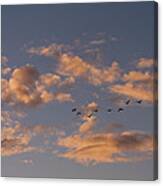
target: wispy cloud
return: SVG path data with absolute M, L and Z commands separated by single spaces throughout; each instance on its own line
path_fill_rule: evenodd
M 137 63 L 137 68 L 148 68 L 153 67 L 155 63 L 154 59 L 150 58 L 140 58 Z
M 66 54 L 63 54 L 59 59 L 58 68 L 57 72 L 62 75 L 68 76 L 81 77 L 87 80 L 88 80 L 88 82 L 96 86 L 105 83 L 111 83 L 119 79 L 121 72 L 121 70 L 118 63 L 117 62 L 113 62 L 110 67 L 102 68 L 98 68 L 95 66 L 89 63 L 78 56 L 74 56 Z
M 37 55 L 54 58 L 58 61 L 58 65 L 57 72 L 58 73 L 63 76 L 70 76 L 76 78 L 81 78 L 85 79 L 90 83 L 95 86 L 100 85 L 104 83 L 111 83 L 119 79 L 121 72 L 118 62 L 114 61 L 113 61 L 111 65 L 106 67 L 107 68 L 98 67 L 94 65 L 89 63 L 88 61 L 84 60 L 80 57 L 78 55 L 74 55 L 73 49 L 74 48 L 69 45 L 59 44 L 52 44 L 46 47 L 45 46 L 36 48 L 30 48 L 27 52 L 33 55 Z M 91 50 L 92 52 L 92 48 L 87 48 L 87 50 Z M 100 42 L 104 40 L 99 40 Z M 85 48 L 84 51 L 86 50 Z
M 11 67 L 8 66 L 8 61 L 9 61 L 7 57 L 5 56 L 1 56 L 1 70 L 2 76 L 6 76 L 8 74 L 12 71 Z
M 55 138 L 62 137 L 65 135 L 63 131 L 58 130 L 57 128 L 53 126 L 49 126 L 38 124 L 31 126 L 26 127 L 24 124 L 20 123 L 19 119 L 20 115 L 14 116 L 11 112 L 7 111 L 3 111 L 2 113 L 3 117 L 2 121 L 1 140 L 1 155 L 4 156 L 10 156 L 17 155 L 19 154 L 32 152 L 43 153 L 48 151 L 48 147 L 40 144 L 35 143 L 31 143 L 40 136 L 39 141 L 42 141 L 42 144 L 51 137 Z
M 133 98 L 134 99 L 142 99 L 140 100 L 146 101 L 150 103 L 152 103 L 153 102 L 155 98 L 154 97 L 153 91 L 152 89 L 148 89 L 148 87 L 143 84 L 136 84 L 130 83 L 126 83 L 124 84 L 117 84 L 110 87 L 110 91 L 113 93 L 118 93 L 116 94 L 122 95 Z
M 84 134 L 92 130 L 92 129 L 96 124 L 96 117 L 93 116 L 90 118 L 89 119 L 87 115 L 87 118 L 85 117 L 84 123 L 81 124 L 79 128 L 79 132 L 83 134 Z
M 123 79 L 125 81 L 135 82 L 136 81 L 151 82 L 153 81 L 153 75 L 151 73 L 147 72 L 143 73 L 145 72 L 135 71 L 131 71 L 126 74 L 124 74 Z
M 124 131 L 122 132 L 97 133 L 94 133 L 87 135 L 81 137 L 81 136 L 77 134 L 75 135 L 69 136 L 58 141 L 58 145 L 62 147 L 66 147 L 68 149 L 67 151 L 62 153 L 58 153 L 58 156 L 73 160 L 84 165 L 102 163 L 109 163 L 128 162 L 141 161 L 145 159 L 151 158 L 151 155 L 154 149 L 154 143 L 152 135 L 139 131 Z

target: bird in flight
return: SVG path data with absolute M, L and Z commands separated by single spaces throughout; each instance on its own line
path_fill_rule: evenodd
M 88 118 L 91 118 L 93 114 L 92 113 L 88 115 Z
M 98 109 L 95 109 L 94 112 L 98 112 Z
M 126 103 L 127 106 L 130 102 L 130 100 L 128 100 L 124 103 Z
M 73 107 L 72 112 L 76 112 L 77 110 L 78 109 L 74 108 Z
M 118 111 L 119 112 L 123 111 L 124 109 L 123 108 L 119 108 Z
M 106 110 L 109 112 L 110 112 L 113 110 L 111 109 Z
M 77 112 L 76 115 L 79 115 L 77 116 L 81 115 L 81 112 Z
M 142 100 L 135 101 L 139 104 L 143 103 L 142 102 Z

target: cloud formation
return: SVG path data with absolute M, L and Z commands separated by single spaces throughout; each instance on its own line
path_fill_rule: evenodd
M 84 117 L 87 118 L 83 121 L 85 122 L 81 124 L 79 128 L 79 132 L 84 134 L 90 131 L 90 129 L 91 131 L 94 126 L 95 126 L 96 122 L 96 116 L 95 118 L 94 116 L 90 118 L 86 117 L 88 118 Z
M 70 45 L 58 44 L 52 44 L 46 47 L 30 48 L 27 52 L 33 55 L 40 55 L 42 56 L 55 58 L 58 62 L 58 66 L 57 73 L 58 73 L 63 76 L 68 76 L 76 78 L 79 77 L 86 79 L 88 82 L 96 86 L 105 83 L 111 83 L 119 79 L 120 78 L 121 70 L 118 63 L 115 61 L 112 62 L 111 66 L 109 66 L 105 68 L 96 67 L 95 65 L 89 63 L 89 62 L 84 60 L 80 57 L 76 55 L 73 55 L 73 52 L 71 52 L 72 48 Z M 93 42 L 94 44 L 98 41 L 94 42 L 96 41 Z M 104 40 L 99 40 L 100 42 Z
M 148 84 L 147 86 L 143 84 L 126 83 L 124 84 L 120 84 L 112 85 L 114 86 L 110 87 L 110 91 L 113 93 L 118 93 L 116 94 L 122 95 L 136 99 L 140 99 L 144 101 L 146 101 L 150 103 L 151 103 L 155 100 L 153 90 L 148 88 Z
M 12 76 L 9 80 L 5 79 L 2 79 L 2 100 L 7 102 L 10 103 L 15 103 L 13 102 L 19 103 L 30 106 L 32 105 L 32 106 L 53 101 L 65 102 L 66 101 L 73 101 L 71 94 L 62 92 L 58 92 L 60 91 L 54 93 L 47 90 L 47 86 L 49 86 L 56 83 L 65 84 L 71 83 L 73 81 L 72 79 L 68 80 L 66 78 L 65 82 L 62 82 L 58 76 L 50 74 L 42 75 L 40 75 L 38 71 L 32 66 L 31 65 L 28 65 L 14 69 Z
M 30 133 L 24 130 L 20 124 L 18 124 L 13 127 L 6 127 L 2 128 L 1 135 L 2 133 L 1 142 L 1 152 L 2 156 L 9 156 L 13 155 L 18 154 L 29 152 L 33 152 L 39 150 L 34 147 L 30 145 L 31 137 Z
M 42 74 L 40 77 L 41 83 L 46 86 L 49 87 L 51 87 L 55 85 L 55 86 L 60 87 L 74 84 L 75 82 L 75 78 L 71 76 L 66 78 L 64 78 L 64 81 L 59 75 L 52 73 L 45 73 L 47 74 Z
M 34 48 L 36 47 L 33 47 L 27 50 L 28 53 L 32 55 L 36 55 L 48 57 L 57 58 L 61 56 L 64 52 L 69 52 L 67 51 L 71 50 L 72 47 L 69 45 L 63 44 L 53 43 L 49 45 L 45 47 L 45 46 Z
M 3 76 L 4 76 L 10 73 L 12 69 L 8 66 L 7 61 L 8 63 L 8 58 L 5 56 L 1 56 L 1 72 Z
M 149 103 L 153 103 L 156 99 L 157 101 L 157 93 L 155 89 L 153 88 L 156 86 L 157 80 L 157 76 L 155 73 L 151 72 L 150 73 L 150 68 L 149 70 L 145 72 L 132 70 L 127 73 L 124 74 L 122 78 L 122 83 L 112 85 L 109 89 L 112 93 L 117 93 L 118 95 L 130 97 L 136 99 L 140 99 Z M 148 59 L 148 60 L 143 58 L 138 62 L 139 66 L 139 68 L 147 68 L 152 67 L 154 62 L 152 59 Z
M 140 58 L 137 63 L 137 68 L 148 68 L 153 67 L 155 63 L 154 59 L 150 58 Z
M 63 131 L 58 130 L 57 127 L 38 124 L 31 126 L 25 127 L 21 122 L 20 124 L 19 119 L 20 115 L 14 116 L 16 115 L 8 111 L 3 111 L 2 114 L 2 120 L 1 141 L 1 155 L 4 156 L 11 156 L 20 154 L 24 153 L 35 152 L 40 153 L 47 152 L 48 148 L 46 145 L 45 147 L 41 145 L 51 137 L 55 138 L 62 137 L 65 135 Z M 40 135 L 39 141 L 41 144 L 33 143 L 35 139 L 37 139 Z
M 128 72 L 128 73 L 123 75 L 123 80 L 126 81 L 135 82 L 136 81 L 151 82 L 153 81 L 153 75 L 151 73 L 147 72 L 144 73 L 139 71 L 132 71 Z
M 73 160 L 84 165 L 102 163 L 112 163 L 125 162 L 142 161 L 142 160 L 150 158 L 154 148 L 154 143 L 152 135 L 143 132 L 137 131 L 125 131 L 121 132 L 99 133 L 92 133 L 88 135 L 86 135 L 82 137 L 78 134 L 66 137 L 66 138 L 61 139 L 58 141 L 58 145 L 62 147 L 66 147 L 68 149 L 67 151 L 62 153 L 58 153 L 58 156 Z
M 84 79 L 88 80 L 88 82 L 96 86 L 96 85 L 100 85 L 104 83 L 111 83 L 119 79 L 121 72 L 121 70 L 118 63 L 117 62 L 113 62 L 110 67 L 102 68 L 97 68 L 97 67 L 93 65 L 88 63 L 78 56 L 74 56 L 66 54 L 62 54 L 59 59 L 58 68 L 57 72 L 62 75 L 69 76 L 79 77 L 83 77 Z

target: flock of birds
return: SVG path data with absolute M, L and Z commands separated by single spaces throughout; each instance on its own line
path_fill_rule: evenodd
M 72 112 L 76 113 L 77 116 L 81 116 L 82 114 L 83 113 L 76 108 L 72 108 Z M 93 110 L 92 111 L 89 115 L 88 113 L 88 118 L 90 118 L 94 115 L 92 114 L 99 112 L 99 109 L 97 108 Z M 123 112 L 125 109 L 121 107 L 117 109 L 117 112 Z M 127 100 L 125 103 L 125 105 L 129 105 L 131 102 L 131 100 Z M 107 111 L 109 113 L 110 113 L 114 110 L 112 108 L 108 108 Z M 141 104 L 142 102 L 142 100 L 137 100 L 136 102 L 137 104 Z

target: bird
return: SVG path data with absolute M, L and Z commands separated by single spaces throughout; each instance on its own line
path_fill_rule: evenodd
M 143 103 L 142 102 L 142 100 L 137 100 L 136 102 L 139 104 Z
M 77 116 L 81 115 L 81 112 L 77 112 L 76 115 L 79 115 Z
M 92 113 L 88 115 L 88 118 L 91 118 L 93 114 Z
M 111 109 L 106 110 L 109 112 L 110 112 L 113 110 Z
M 119 112 L 123 111 L 124 109 L 123 108 L 119 108 L 118 111 Z
M 128 100 L 124 103 L 126 103 L 127 106 L 130 102 L 130 100 Z
M 77 110 L 78 109 L 74 108 L 73 107 L 72 112 L 76 112 Z
M 98 112 L 98 109 L 95 109 L 94 112 Z

